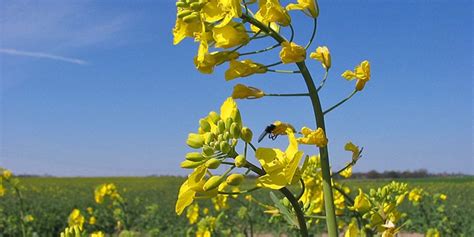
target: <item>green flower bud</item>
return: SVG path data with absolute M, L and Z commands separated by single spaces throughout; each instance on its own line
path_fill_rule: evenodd
M 189 146 L 196 149 L 202 147 L 204 143 L 204 139 L 202 135 L 201 134 L 191 133 L 190 133 L 186 142 L 188 146 Z
M 243 140 L 248 143 L 250 143 L 252 139 L 253 135 L 252 131 L 247 127 L 243 127 L 241 130 L 241 136 L 242 140 Z
M 214 153 L 214 149 L 211 147 L 207 145 L 204 145 L 202 149 L 203 152 L 205 156 L 212 156 Z
M 225 122 L 225 126 L 226 130 L 229 130 L 232 123 L 233 123 L 233 119 L 230 117 L 228 118 L 227 118 Z
M 225 131 L 223 135 L 223 138 L 226 142 L 230 137 L 230 133 L 227 131 Z
M 206 167 L 210 169 L 215 169 L 219 167 L 221 163 L 221 161 L 215 158 L 210 158 L 212 159 L 207 160 L 205 164 Z
M 190 6 L 193 10 L 197 11 L 201 10 L 201 9 L 205 4 L 198 2 L 193 2 L 195 3 L 191 3 Z
M 187 10 L 184 10 L 180 11 L 177 15 L 178 18 L 182 18 L 191 14 L 193 11 L 189 10 L 185 9 Z
M 225 122 L 221 120 L 217 123 L 219 133 L 223 133 L 225 130 Z
M 203 187 L 203 190 L 206 191 L 211 190 L 216 188 L 223 182 L 223 178 L 220 176 L 212 176 L 206 181 Z
M 230 146 L 226 141 L 222 141 L 220 144 L 220 151 L 221 151 L 226 154 L 230 151 L 231 147 Z
M 241 167 L 245 166 L 246 162 L 246 157 L 242 155 L 237 155 L 239 156 L 235 157 L 235 162 L 234 160 L 236 167 Z
M 231 141 L 231 146 L 234 147 L 237 145 L 238 141 L 237 139 L 233 138 Z
M 186 157 L 186 160 L 197 162 L 198 161 L 202 161 L 204 158 L 202 154 L 198 152 L 189 152 L 191 153 L 187 153 L 185 159 Z
M 209 123 L 209 122 L 204 119 L 200 119 L 199 122 L 200 126 L 203 131 L 208 132 L 210 131 L 211 127 Z
M 182 167 L 180 168 L 184 168 L 188 169 L 191 168 L 195 168 L 202 164 L 204 162 L 200 161 L 202 162 L 196 162 L 188 160 L 184 160 L 186 161 L 181 162 L 180 166 Z
M 238 124 L 234 122 L 234 123 L 231 124 L 230 129 L 230 133 L 233 138 L 238 138 L 240 135 L 241 130 L 240 129 Z
M 185 2 L 178 1 L 177 3 L 176 1 L 176 7 L 184 8 L 188 6 L 187 5 Z
M 183 21 L 186 23 L 190 23 L 199 19 L 199 17 L 198 13 L 194 12 L 193 13 L 187 16 L 183 17 Z
M 217 140 L 219 143 L 224 140 L 224 135 L 223 134 L 219 134 L 217 137 Z
M 216 135 L 213 133 L 207 133 L 203 136 L 205 136 L 205 144 L 209 144 L 216 139 Z
M 289 200 L 285 197 L 286 198 L 283 198 L 282 202 L 284 206 L 289 206 L 290 204 Z
M 211 111 L 208 115 L 208 116 L 214 124 L 217 124 L 220 119 L 220 117 L 215 111 Z
M 232 174 L 228 176 L 226 180 L 226 183 L 233 186 L 237 186 L 241 184 L 243 182 L 244 178 L 245 177 L 241 174 Z

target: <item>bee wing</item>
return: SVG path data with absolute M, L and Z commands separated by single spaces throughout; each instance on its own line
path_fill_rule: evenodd
M 265 137 L 268 133 L 267 129 L 266 128 L 261 134 L 258 139 L 258 143 L 260 143 Z

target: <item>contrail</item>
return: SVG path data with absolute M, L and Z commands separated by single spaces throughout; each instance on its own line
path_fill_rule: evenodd
M 86 65 L 87 63 L 86 61 L 79 59 L 60 56 L 41 52 L 21 51 L 19 50 L 7 48 L 0 48 L 0 53 L 12 55 L 22 56 L 39 58 L 43 58 L 61 61 L 76 64 L 82 65 Z

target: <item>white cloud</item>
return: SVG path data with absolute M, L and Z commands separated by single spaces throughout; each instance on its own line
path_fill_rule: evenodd
M 14 49 L 4 48 L 0 48 L 0 54 L 6 54 L 10 55 L 21 56 L 39 58 L 49 59 L 54 60 L 66 62 L 76 64 L 83 65 L 87 64 L 87 62 L 83 60 L 75 58 L 66 57 L 52 54 L 41 52 L 22 51 Z

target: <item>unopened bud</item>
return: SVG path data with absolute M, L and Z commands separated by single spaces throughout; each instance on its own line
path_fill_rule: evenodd
M 211 176 L 206 182 L 203 187 L 203 190 L 206 191 L 211 190 L 216 188 L 223 182 L 223 178 L 220 176 Z
M 208 132 L 210 131 L 211 127 L 209 123 L 209 122 L 204 119 L 200 119 L 199 121 L 200 127 L 201 127 L 203 131 Z
M 211 147 L 207 145 L 204 145 L 202 150 L 205 156 L 212 156 L 214 153 L 214 149 Z
M 238 138 L 240 135 L 241 130 L 240 129 L 238 124 L 234 122 L 234 123 L 231 124 L 230 129 L 230 133 L 233 138 Z
M 205 166 L 210 169 L 215 169 L 219 167 L 221 163 L 221 161 L 215 158 L 212 158 L 207 161 L 206 160 Z
M 225 123 L 225 127 L 227 130 L 230 129 L 231 124 L 233 123 L 233 119 L 230 117 L 226 119 Z
M 215 111 L 211 111 L 208 115 L 208 116 L 214 124 L 217 124 L 220 119 L 220 117 Z
M 223 138 L 226 142 L 229 138 L 230 140 L 230 133 L 227 131 L 225 131 L 223 135 Z
M 204 143 L 204 139 L 202 135 L 200 134 L 190 133 L 186 142 L 188 146 L 189 146 L 196 149 L 202 147 Z
M 243 139 L 246 143 L 250 143 L 252 139 L 253 135 L 252 131 L 247 127 L 243 127 L 241 131 L 241 135 L 242 141 Z
M 186 161 L 181 162 L 180 166 L 182 167 L 180 168 L 187 168 L 187 169 L 191 168 L 195 168 L 202 164 L 204 162 L 196 162 L 188 160 L 184 160 Z
M 186 23 L 190 23 L 198 19 L 199 17 L 199 15 L 193 13 L 187 16 L 183 17 L 183 21 Z
M 183 10 L 179 12 L 178 12 L 177 16 L 178 18 L 182 18 L 191 14 L 193 12 L 190 10 L 185 9 L 187 10 Z
M 244 176 L 241 174 L 232 174 L 228 176 L 226 180 L 226 183 L 230 185 L 236 186 L 240 185 L 243 181 L 244 180 Z
M 225 122 L 221 120 L 217 123 L 219 133 L 223 133 L 225 130 Z
M 222 141 L 220 144 L 220 151 L 221 151 L 226 154 L 229 152 L 231 147 L 230 146 L 226 141 Z
M 246 157 L 242 155 L 237 155 L 239 156 L 235 157 L 235 161 L 234 162 L 236 166 L 237 167 L 241 167 L 245 166 L 246 162 Z
M 194 162 L 203 160 L 204 158 L 202 154 L 198 152 L 189 152 L 191 153 L 187 153 L 185 158 L 190 161 L 194 161 Z
M 177 3 L 176 1 L 176 7 L 184 8 L 188 6 L 187 5 L 185 2 L 178 1 Z
M 213 133 L 206 133 L 205 136 L 205 144 L 209 144 L 215 140 L 216 139 L 216 135 Z

